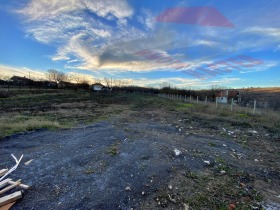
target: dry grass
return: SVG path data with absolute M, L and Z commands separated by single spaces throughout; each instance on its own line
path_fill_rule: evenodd
M 0 138 L 2 138 L 8 135 L 19 132 L 23 132 L 32 130 L 36 129 L 40 129 L 44 128 L 49 129 L 56 129 L 61 127 L 61 126 L 58 122 L 45 119 L 45 118 L 27 116 L 12 114 L 8 114 L 10 115 L 1 116 L 0 119 L 0 128 L 1 132 L 0 134 Z

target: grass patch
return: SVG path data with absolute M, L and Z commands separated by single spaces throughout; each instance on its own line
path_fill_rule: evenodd
M 110 154 L 112 156 L 117 156 L 115 155 L 119 154 L 119 150 L 116 144 L 114 144 L 108 149 L 107 154 Z
M 63 127 L 57 122 L 40 117 L 34 117 L 19 115 L 11 115 L 9 116 L 4 116 L 0 117 L 0 128 L 1 132 L 0 134 L 0 138 L 2 138 L 9 135 L 20 132 L 30 131 L 32 130 L 45 128 L 48 129 L 55 129 Z

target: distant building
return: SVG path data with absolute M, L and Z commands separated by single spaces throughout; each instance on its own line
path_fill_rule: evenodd
M 14 76 L 10 78 L 10 81 L 15 85 L 19 85 L 24 86 L 29 85 L 33 83 L 33 80 L 29 79 L 25 77 Z
M 217 92 L 216 91 L 215 96 L 216 98 L 218 103 L 227 103 L 231 101 L 233 99 L 234 102 L 237 103 L 241 102 L 241 91 L 239 90 L 222 90 Z
M 102 90 L 105 86 L 100 83 L 95 83 L 94 85 L 93 83 L 91 87 L 93 91 L 102 91 Z

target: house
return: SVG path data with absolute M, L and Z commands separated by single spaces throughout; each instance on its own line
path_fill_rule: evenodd
M 96 84 L 92 84 L 91 89 L 94 91 L 102 91 L 103 87 L 104 88 L 106 87 L 100 83 L 94 83 Z
M 31 85 L 33 82 L 34 81 L 25 77 L 14 76 L 10 78 L 10 81 L 15 85 L 20 85 L 22 86 Z
M 216 91 L 215 96 L 216 98 L 218 103 L 227 103 L 231 101 L 233 99 L 234 102 L 237 103 L 241 102 L 241 91 L 239 90 L 222 90 L 217 92 Z

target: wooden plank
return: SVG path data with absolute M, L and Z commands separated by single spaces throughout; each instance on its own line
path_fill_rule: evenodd
M 20 180 L 17 181 L 13 184 L 12 184 L 5 188 L 0 191 L 0 195 L 12 189 L 20 184 Z
M 13 202 L 21 198 L 22 198 L 22 194 L 21 191 L 17 191 L 13 193 L 6 196 L 0 198 L 0 207 L 5 206 L 5 205 Z
M 8 210 L 17 202 L 13 202 L 13 203 L 6 204 L 5 206 L 1 207 L 0 206 L 0 210 Z
M 19 188 L 20 187 L 24 189 L 29 189 L 30 187 L 30 186 L 23 184 L 19 184 Z M 8 182 L 9 184 L 13 184 L 16 182 L 9 180 Z
M 5 175 L 8 171 L 8 169 L 1 169 L 0 172 L 0 177 Z
M 0 182 L 0 189 L 9 184 L 9 181 L 11 181 L 11 179 L 6 179 Z

